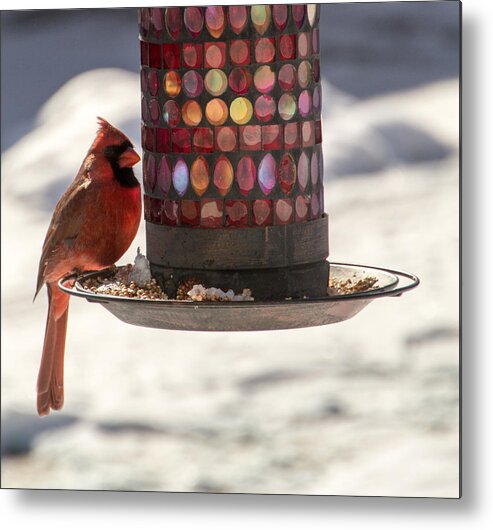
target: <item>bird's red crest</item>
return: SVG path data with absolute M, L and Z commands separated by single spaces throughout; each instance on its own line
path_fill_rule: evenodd
M 122 143 L 126 141 L 130 141 L 127 136 L 115 127 L 102 117 L 97 117 L 99 128 L 95 139 L 91 147 L 91 151 L 104 149 L 104 148 L 109 145 Z

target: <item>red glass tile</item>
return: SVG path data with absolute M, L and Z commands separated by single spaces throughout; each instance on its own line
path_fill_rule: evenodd
M 296 55 L 296 40 L 295 35 L 279 35 L 279 56 L 280 60 L 290 60 L 295 59 Z
M 171 165 L 168 159 L 164 155 L 160 161 L 157 171 L 157 181 L 158 185 L 162 192 L 166 195 L 170 189 L 171 183 Z
M 263 157 L 258 167 L 258 182 L 261 189 L 264 194 L 267 195 L 274 189 L 276 182 L 276 163 L 274 157 L 269 153 Z
M 315 144 L 318 144 L 322 143 L 322 127 L 320 119 L 314 122 L 315 128 L 315 132 L 314 130 L 315 138 Z
M 302 141 L 302 146 L 305 147 L 313 146 L 315 143 L 315 129 L 313 121 L 306 121 L 302 123 L 301 131 Z
M 298 101 L 298 107 L 301 117 L 306 117 L 311 114 L 312 108 L 312 100 L 311 93 L 307 90 L 303 90 L 299 96 Z
M 274 117 L 276 110 L 276 103 L 273 97 L 268 95 L 263 95 L 256 99 L 254 109 L 254 113 L 256 117 L 259 121 L 266 122 L 270 121 Z
M 195 152 L 204 153 L 212 153 L 214 149 L 213 134 L 213 130 L 210 128 L 193 128 L 193 148 Z
M 203 44 L 193 43 L 184 43 L 182 47 L 183 53 L 183 62 L 185 67 L 192 68 L 201 68 L 203 63 Z
M 145 149 L 150 151 L 154 151 L 154 128 L 148 127 L 144 127 L 143 130 L 143 145 Z
M 290 122 L 292 123 L 287 123 L 284 127 L 284 145 L 285 149 L 291 149 L 300 147 L 300 142 L 299 123 L 295 122 Z
M 141 61 L 141 65 L 146 66 L 150 65 L 149 64 L 149 56 L 148 43 L 144 41 L 140 41 Z
M 185 25 L 190 35 L 194 38 L 198 37 L 202 30 L 204 21 L 203 16 L 202 8 L 198 7 L 185 7 L 184 20 Z
M 180 68 L 180 49 L 178 43 L 171 43 L 169 44 L 162 44 L 162 48 L 163 68 L 173 69 L 176 68 Z
M 157 99 L 153 98 L 149 100 L 149 116 L 153 124 L 157 125 L 159 122 L 160 112 L 159 103 Z
M 219 38 L 223 32 L 225 28 L 226 24 L 226 19 L 223 6 L 210 6 L 206 8 L 205 19 L 206 27 L 211 35 L 215 38 Z
M 221 68 L 225 66 L 226 60 L 226 42 L 207 42 L 204 44 L 205 64 L 205 68 Z
M 320 62 L 318 58 L 314 58 L 313 61 L 313 75 L 314 81 L 318 83 L 320 80 Z
M 298 183 L 300 188 L 303 192 L 306 190 L 310 176 L 310 163 L 308 157 L 305 152 L 302 152 L 298 161 L 297 174 Z
M 160 199 L 151 197 L 150 202 L 150 221 L 153 223 L 158 224 L 162 224 L 162 202 Z
M 149 53 L 149 66 L 155 68 L 161 68 L 161 52 L 160 45 L 152 43 L 148 43 Z
M 295 205 L 295 222 L 302 222 L 307 220 L 310 207 L 310 202 L 309 197 L 302 195 L 296 196 Z
M 225 207 L 225 222 L 226 226 L 232 226 L 241 227 L 248 226 L 248 201 L 234 200 L 227 200 Z
M 148 195 L 144 195 L 143 199 L 144 211 L 144 217 L 146 221 L 150 221 L 150 199 L 151 199 Z
M 179 106 L 175 101 L 169 100 L 164 104 L 163 109 L 163 119 L 166 124 L 170 127 L 174 127 L 179 124 L 181 115 Z
M 149 91 L 152 96 L 156 96 L 158 92 L 159 88 L 159 82 L 158 75 L 156 70 L 149 70 L 148 73 L 148 83 L 147 83 Z
M 251 60 L 250 45 L 250 40 L 234 40 L 230 42 L 229 54 L 232 65 L 245 65 L 250 64 Z
M 187 72 L 183 75 L 182 82 L 182 86 L 186 94 L 191 98 L 195 98 L 199 97 L 203 89 L 204 83 L 202 77 L 198 72 L 192 70 Z
M 275 73 L 270 66 L 264 65 L 257 68 L 254 75 L 254 84 L 258 91 L 264 94 L 271 92 L 275 85 Z
M 198 226 L 200 221 L 200 202 L 191 200 L 182 200 L 180 206 L 181 213 L 180 218 L 182 225 L 191 226 Z
M 233 183 L 234 173 L 233 167 L 229 159 L 222 155 L 218 159 L 215 166 L 213 176 L 214 184 L 218 190 L 221 195 L 226 195 L 231 187 L 232 183 Z
M 313 152 L 312 155 L 310 166 L 310 173 L 311 177 L 312 189 L 316 188 L 318 180 L 319 170 L 318 156 L 316 152 Z
M 141 8 L 140 11 L 140 21 L 142 32 L 144 36 L 148 34 L 150 27 L 150 13 L 149 8 Z
M 237 150 L 237 127 L 231 126 L 227 126 L 223 127 L 216 127 L 215 133 L 216 145 L 215 147 L 217 151 L 228 152 Z
M 151 11 L 151 22 L 154 30 L 155 36 L 160 40 L 163 27 L 163 25 L 162 12 L 160 8 L 152 8 Z
M 272 6 L 274 24 L 279 31 L 283 31 L 287 24 L 288 16 L 288 6 L 284 4 L 276 4 Z
M 298 50 L 298 58 L 304 58 L 308 57 L 311 53 L 311 42 L 310 33 L 307 32 L 303 33 L 298 33 L 298 44 L 297 46 Z
M 280 68 L 278 75 L 278 81 L 279 85 L 283 91 L 288 91 L 293 89 L 296 83 L 297 79 L 297 75 L 296 68 L 291 64 L 285 64 Z
M 143 165 L 143 176 L 144 188 L 147 192 L 151 192 L 154 190 L 156 183 L 156 161 L 154 156 L 149 153 L 145 153 L 145 162 Z
M 205 192 L 209 184 L 210 178 L 210 173 L 209 166 L 203 155 L 196 158 L 191 167 L 190 174 L 190 178 L 193 188 L 195 192 L 198 196 L 202 196 Z
M 293 219 L 293 201 L 290 199 L 280 199 L 275 201 L 274 206 L 274 225 L 283 225 L 287 224 L 292 223 Z
M 236 180 L 241 194 L 247 196 L 253 188 L 255 183 L 256 177 L 256 169 L 255 164 L 250 156 L 243 156 L 238 163 L 236 173 Z
M 156 128 L 156 151 L 160 153 L 168 153 L 171 151 L 170 138 L 170 129 L 166 128 Z
M 272 209 L 272 200 L 254 200 L 252 206 L 252 210 L 253 224 L 257 226 L 267 226 L 272 225 L 273 214 Z
M 234 33 L 239 34 L 242 32 L 247 22 L 247 10 L 246 6 L 228 6 L 228 20 L 231 28 Z
M 149 111 L 147 102 L 146 98 L 142 97 L 141 98 L 141 110 L 142 120 L 145 124 L 146 123 L 150 120 L 149 115 Z
M 201 217 L 200 226 L 208 228 L 218 228 L 223 226 L 223 204 L 221 200 L 213 199 L 203 199 L 201 202 Z
M 261 150 L 261 125 L 248 125 L 246 126 L 239 126 L 239 139 L 240 149 L 245 151 L 250 150 Z
M 232 69 L 229 75 L 229 86 L 235 93 L 240 94 L 245 94 L 248 90 L 251 84 L 252 78 L 250 72 L 245 68 L 237 67 Z
M 312 192 L 310 205 L 311 213 L 311 219 L 316 219 L 321 216 L 320 215 L 320 203 L 318 194 Z
M 182 28 L 182 16 L 180 7 L 168 7 L 165 11 L 165 22 L 166 28 L 169 34 L 173 40 L 177 40 Z
M 173 128 L 172 131 L 172 152 L 177 153 L 191 153 L 191 138 L 190 129 L 180 128 Z
M 319 33 L 319 29 L 317 28 L 313 30 L 312 35 L 312 49 L 314 54 L 319 54 L 320 52 Z
M 148 91 L 147 74 L 145 69 L 141 69 L 140 73 L 141 91 L 144 94 Z
M 269 63 L 274 61 L 275 55 L 275 38 L 264 37 L 256 40 L 255 45 L 255 57 L 257 63 Z
M 262 126 L 262 146 L 263 150 L 273 150 L 282 149 L 283 145 L 282 126 L 276 124 L 274 125 L 270 125 Z
M 284 193 L 289 194 L 293 188 L 296 180 L 296 165 L 293 158 L 289 153 L 285 153 L 281 158 L 279 163 L 278 170 L 279 182 L 282 189 Z
M 306 9 L 306 5 L 304 4 L 295 4 L 293 5 L 292 6 L 292 15 L 295 23 L 299 30 L 303 26 L 305 19 Z
M 162 218 L 163 224 L 167 225 L 176 226 L 178 221 L 178 201 L 164 200 L 162 208 Z

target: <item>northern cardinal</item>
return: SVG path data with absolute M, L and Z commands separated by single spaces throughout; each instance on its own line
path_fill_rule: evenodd
M 37 280 L 36 297 L 43 285 L 47 284 L 49 305 L 43 350 L 37 384 L 37 409 L 40 416 L 49 415 L 50 409 L 59 410 L 63 405 L 64 397 L 63 380 L 65 343 L 69 300 L 69 295 L 58 289 L 58 280 L 74 271 L 98 270 L 111 266 L 125 253 L 137 233 L 141 216 L 141 197 L 140 184 L 135 177 L 132 167 L 141 160 L 128 138 L 104 119 L 98 118 L 99 130 L 74 180 L 57 204 L 44 242 Z

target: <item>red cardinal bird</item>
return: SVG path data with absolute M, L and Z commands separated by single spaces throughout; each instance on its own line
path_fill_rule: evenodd
M 49 304 L 43 351 L 37 385 L 37 409 L 40 416 L 49 415 L 50 409 L 59 410 L 63 405 L 64 396 L 63 385 L 63 368 L 69 297 L 59 289 L 57 283 L 63 277 L 76 270 L 99 270 L 113 265 L 126 251 L 136 235 L 141 217 L 141 188 L 132 168 L 140 159 L 128 138 L 104 119 L 98 117 L 99 129 L 76 177 L 56 206 L 45 240 L 40 261 L 35 298 L 45 282 L 47 286 Z

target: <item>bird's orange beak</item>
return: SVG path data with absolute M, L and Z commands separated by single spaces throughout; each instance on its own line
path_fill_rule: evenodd
M 132 167 L 140 161 L 140 157 L 133 148 L 129 148 L 124 151 L 120 156 L 118 160 L 118 163 L 121 168 L 128 168 Z

